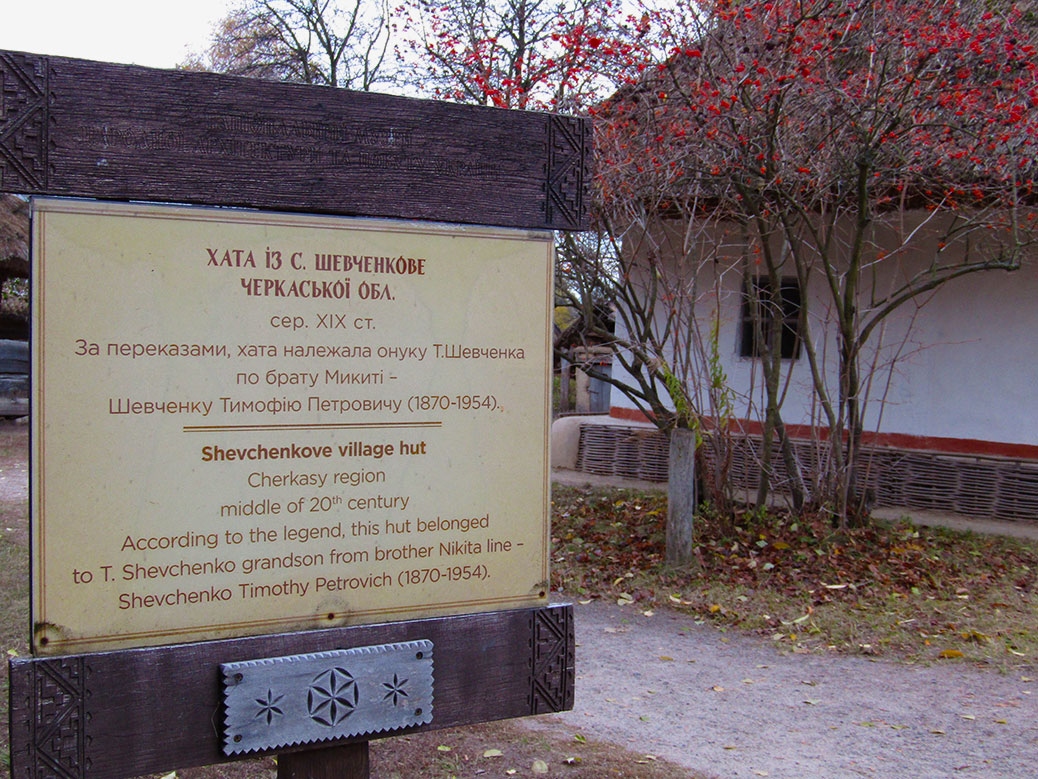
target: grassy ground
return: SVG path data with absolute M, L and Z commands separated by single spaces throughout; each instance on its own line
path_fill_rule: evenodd
M 553 587 L 579 598 L 611 598 L 652 608 L 671 606 L 724 629 L 736 628 L 770 636 L 779 647 L 796 651 L 837 651 L 889 656 L 915 661 L 974 661 L 1002 670 L 1033 666 L 1038 658 L 1038 543 L 914 526 L 908 523 L 876 523 L 870 528 L 837 532 L 821 519 L 798 520 L 782 514 L 744 513 L 733 520 L 704 514 L 696 523 L 696 564 L 687 570 L 671 570 L 663 563 L 666 504 L 664 495 L 614 490 L 585 490 L 557 487 L 553 495 Z

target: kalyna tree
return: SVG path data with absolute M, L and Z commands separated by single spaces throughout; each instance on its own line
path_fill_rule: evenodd
M 630 66 L 627 83 L 596 112 L 602 221 L 633 248 L 635 299 L 663 296 L 673 301 L 670 315 L 683 324 L 635 368 L 665 383 L 681 424 L 710 424 L 722 435 L 728 421 L 717 415 L 707 346 L 700 346 L 725 271 L 749 280 L 741 289 L 755 315 L 753 347 L 763 369 L 757 412 L 763 424 L 765 478 L 758 500 L 765 499 L 771 436 L 777 438 L 796 505 L 825 506 L 841 524 L 863 515 L 863 442 L 869 402 L 879 403 L 907 334 L 884 338 L 890 316 L 960 275 L 1018 269 L 1035 237 L 1033 164 L 1038 76 L 1032 30 L 1011 6 L 996 14 L 985 4 L 931 0 L 731 2 L 720 0 L 689 9 L 649 11 L 642 36 L 609 44 Z M 792 326 L 806 357 L 824 452 L 809 473 L 798 460 L 780 413 L 792 363 L 781 342 Z M 780 288 L 790 276 L 804 293 L 792 324 L 778 301 Z
M 622 371 L 611 379 L 663 429 L 692 430 L 708 495 L 725 509 L 731 498 L 729 433 L 743 420 L 759 420 L 764 440 L 758 503 L 768 499 L 774 446 L 795 508 L 826 507 L 841 524 L 863 516 L 864 433 L 881 418 L 883 389 L 910 339 L 907 331 L 885 332 L 892 313 L 921 305 L 929 293 L 959 275 L 1018 268 L 1034 238 L 1032 162 L 1038 94 L 1032 24 L 1010 3 L 957 3 L 946 0 L 871 1 L 787 0 L 764 2 L 722 0 L 657 8 L 645 4 L 627 16 L 609 1 L 413 4 L 401 8 L 410 40 L 399 48 L 403 59 L 421 55 L 422 84 L 442 98 L 512 107 L 591 111 L 596 117 L 598 235 L 560 245 L 560 286 L 577 305 L 614 304 L 621 327 L 611 342 Z M 735 275 L 752 330 L 749 341 L 760 379 L 752 392 L 736 398 L 728 385 L 717 340 L 723 299 Z M 793 383 L 787 343 L 791 331 L 808 367 L 820 456 L 805 464 L 797 455 L 781 411 Z M 792 309 L 780 292 L 792 278 L 802 295 Z

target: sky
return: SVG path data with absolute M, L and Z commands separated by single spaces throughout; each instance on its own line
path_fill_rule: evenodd
M 214 23 L 226 14 L 230 0 L 33 0 L 0 0 L 0 49 L 166 68 L 171 68 L 182 62 L 190 52 L 205 49 Z

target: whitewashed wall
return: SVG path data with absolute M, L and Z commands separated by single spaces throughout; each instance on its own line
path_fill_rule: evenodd
M 869 343 L 877 366 L 867 408 L 868 429 L 885 433 L 1031 445 L 1038 443 L 1038 260 L 1034 257 L 1016 272 L 988 271 L 959 278 L 894 313 Z M 763 399 L 759 361 L 738 357 L 741 274 L 732 248 L 726 260 L 708 264 L 700 273 L 697 316 L 704 325 L 720 306 L 719 351 L 730 385 L 737 394 L 736 417 L 759 420 Z M 809 367 L 803 351 L 799 360 L 789 363 L 788 393 L 781 412 L 787 424 L 826 424 L 812 404 Z M 835 394 L 837 371 L 835 328 L 826 313 L 827 298 L 821 277 L 816 277 L 807 294 L 813 337 L 822 342 L 827 379 Z M 921 242 L 922 250 L 885 259 L 876 264 L 876 285 L 883 290 L 904 274 L 923 268 L 934 244 Z M 614 409 L 633 409 L 633 404 L 615 387 L 610 401 Z M 720 294 L 710 294 L 710 286 L 719 279 Z M 614 364 L 614 375 L 624 374 L 619 365 Z M 888 369 L 896 355 L 893 373 Z

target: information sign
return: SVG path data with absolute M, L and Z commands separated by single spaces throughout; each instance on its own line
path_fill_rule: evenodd
M 32 493 L 34 650 L 43 655 L 160 644 L 547 604 L 548 459 L 552 238 L 549 232 L 55 199 L 34 200 L 34 365 Z

